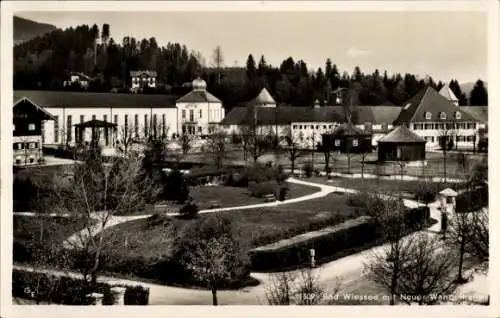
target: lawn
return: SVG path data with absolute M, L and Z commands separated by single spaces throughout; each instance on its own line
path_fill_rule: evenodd
M 326 177 L 318 177 L 314 176 L 306 179 L 305 180 L 312 182 L 324 184 L 351 189 L 361 190 L 365 189 L 389 192 L 414 193 L 418 190 L 420 186 L 426 183 L 422 181 L 414 181 L 374 179 L 359 179 L 338 177 L 340 178 L 334 178 L 328 182 Z M 449 187 L 455 189 L 460 185 L 456 183 L 446 183 L 437 182 L 429 184 L 438 191 L 442 190 Z
M 251 196 L 247 188 L 240 187 L 220 186 L 198 186 L 190 188 L 190 194 L 201 210 L 212 208 L 215 204 L 219 207 L 232 207 L 253 204 L 257 204 L 265 202 L 263 199 Z M 290 190 L 287 195 L 287 199 L 295 198 L 318 192 L 319 188 L 303 185 L 288 183 L 288 185 Z

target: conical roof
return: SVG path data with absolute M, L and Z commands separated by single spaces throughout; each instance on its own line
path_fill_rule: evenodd
M 271 95 L 266 88 L 263 88 L 259 94 L 254 100 L 253 103 L 257 105 L 261 105 L 276 104 L 275 100 L 273 99 Z
M 378 142 L 401 143 L 417 143 L 426 142 L 423 138 L 410 131 L 408 127 L 404 125 L 399 126 L 378 140 Z
M 458 102 L 458 99 L 448 85 L 444 85 L 438 93 L 445 97 L 449 100 L 454 102 Z

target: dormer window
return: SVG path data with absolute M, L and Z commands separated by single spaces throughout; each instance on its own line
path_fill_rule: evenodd
M 432 116 L 430 112 L 425 112 L 425 118 L 426 120 L 430 120 Z
M 445 120 L 446 118 L 446 113 L 445 112 L 441 112 L 440 114 L 440 118 L 441 120 Z
M 455 119 L 461 119 L 461 114 L 458 110 L 455 114 Z

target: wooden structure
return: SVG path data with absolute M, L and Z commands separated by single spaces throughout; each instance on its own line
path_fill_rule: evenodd
M 77 142 L 80 145 L 88 143 L 98 145 L 102 145 L 110 147 L 114 147 L 115 143 L 115 139 L 116 131 L 117 124 L 112 123 L 100 120 L 91 120 L 89 121 L 74 125 L 75 127 L 75 134 Z M 89 127 L 91 132 L 90 136 L 90 140 L 88 140 L 86 132 Z
M 339 126 L 330 134 L 322 134 L 322 144 L 334 151 L 338 151 L 342 153 L 367 153 L 372 151 L 372 134 L 357 127 L 350 121 Z
M 426 140 L 409 130 L 407 126 L 403 125 L 396 128 L 380 139 L 378 141 L 378 161 L 384 162 L 399 161 L 425 161 L 425 148 Z

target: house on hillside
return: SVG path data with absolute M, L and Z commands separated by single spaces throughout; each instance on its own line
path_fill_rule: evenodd
M 135 71 L 130 71 L 131 84 L 131 88 L 133 91 L 137 91 L 146 88 L 156 88 L 157 80 L 157 73 L 156 71 L 144 70 L 139 70 Z
M 378 140 L 378 162 L 387 162 L 400 161 L 405 162 L 411 165 L 418 164 L 425 164 L 425 146 L 426 140 L 409 130 L 408 126 L 402 125 L 394 129 L 382 138 Z
M 42 147 L 44 140 L 44 132 L 43 130 L 45 121 L 54 120 L 54 116 L 27 98 L 22 98 L 15 103 L 13 107 L 13 161 L 15 166 L 22 166 L 39 164 L 43 162 L 43 154 Z
M 85 89 L 88 88 L 89 85 L 92 80 L 93 79 L 89 76 L 83 73 L 79 72 L 71 72 L 69 78 L 69 80 L 65 81 L 64 80 L 63 86 L 66 87 L 74 85 L 77 85 Z
M 408 101 L 403 107 L 400 113 L 394 123 L 397 126 L 405 125 L 412 131 L 426 140 L 426 147 L 431 148 L 439 148 L 441 143 L 449 144 L 452 142 L 455 147 L 472 147 L 477 141 L 478 130 L 482 122 L 470 114 L 463 108 L 455 105 L 453 101 L 445 97 L 428 85 Z

